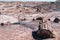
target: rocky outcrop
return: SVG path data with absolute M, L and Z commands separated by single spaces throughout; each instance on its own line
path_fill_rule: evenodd
M 45 19 L 41 19 L 44 21 L 40 22 L 39 23 L 39 27 L 37 31 L 32 33 L 38 37 L 38 38 L 42 39 L 51 38 L 55 38 L 55 34 L 53 29 L 52 31 L 52 27 L 50 23 L 51 22 L 47 22 L 49 21 Z M 33 37 L 35 37 L 34 35 Z M 40 21 L 41 21 L 41 20 L 40 19 Z M 34 34 L 35 33 L 37 34 Z

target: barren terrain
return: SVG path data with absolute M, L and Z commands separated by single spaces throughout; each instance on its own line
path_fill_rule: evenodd
M 50 23 L 51 23 L 52 28 L 55 31 L 55 34 L 56 34 L 55 38 L 52 39 L 51 37 L 50 39 L 39 39 L 39 40 L 60 40 L 60 22 L 58 23 L 53 22 L 56 17 L 60 19 L 60 10 L 58 10 L 58 7 L 56 7 L 58 3 L 49 3 L 49 2 L 0 2 L 0 24 L 2 23 L 5 23 L 6 25 L 3 26 L 0 25 L 0 40 L 38 40 L 38 39 L 34 39 L 32 35 L 32 31 L 35 31 L 38 30 L 39 21 L 37 21 L 37 20 L 33 21 L 33 18 L 36 19 L 37 17 L 43 17 L 44 18 L 50 19 Z M 11 24 L 9 25 L 6 24 L 10 22 Z M 14 24 L 14 23 L 17 23 L 17 24 Z M 59 4 L 58 6 L 60 6 Z M 53 5 L 53 6 L 52 5 Z M 58 10 L 58 11 L 57 11 Z M 25 18 L 25 19 L 24 18 Z M 23 19 L 24 19 L 24 20 Z

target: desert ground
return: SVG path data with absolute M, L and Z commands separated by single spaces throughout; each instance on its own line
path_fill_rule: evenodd
M 0 40 L 60 40 L 60 9 L 59 10 L 60 6 L 60 3 L 58 2 L 0 2 Z M 37 20 L 35 19 L 39 17 L 46 18 L 47 20 L 50 19 L 48 23 L 44 23 L 46 24 L 50 24 L 46 26 L 51 30 L 53 30 L 55 34 L 55 38 L 41 39 L 36 39 L 32 36 L 32 32 L 35 31 L 39 30 L 38 29 L 39 24 L 39 20 Z M 58 19 L 59 22 L 54 22 L 55 18 L 58 18 L 59 20 Z M 4 25 L 1 25 L 1 23 L 4 23 Z M 34 20 L 33 21 L 33 19 L 34 19 Z

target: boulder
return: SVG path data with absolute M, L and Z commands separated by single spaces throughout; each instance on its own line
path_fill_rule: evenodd
M 32 20 L 33 21 L 35 21 L 34 17 Z
M 50 21 L 50 19 L 47 20 Z
M 50 38 L 54 38 L 54 34 L 49 30 L 44 29 L 42 30 L 37 31 L 37 35 L 41 38 L 43 39 Z
M 52 28 L 52 27 L 49 21 L 45 18 L 43 19 L 39 19 L 42 20 L 43 22 L 39 22 L 39 27 L 37 31 L 36 30 L 36 34 L 39 38 L 43 39 L 50 38 L 55 38 L 55 34 L 53 33 L 54 31 Z M 45 21 L 43 21 L 43 20 L 44 20 Z

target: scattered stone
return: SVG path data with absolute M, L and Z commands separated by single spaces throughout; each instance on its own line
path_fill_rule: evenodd
M 56 18 L 54 20 L 55 23 L 59 23 L 60 19 Z
M 35 19 L 37 20 L 43 20 L 43 18 L 42 17 L 38 17 L 38 18 Z
M 33 21 L 35 21 L 34 17 L 32 20 Z
M 1 26 L 4 26 L 4 23 L 1 23 Z
M 45 19 L 39 18 L 41 19 L 37 18 L 40 20 L 42 20 L 42 22 L 39 22 L 39 27 L 37 31 L 36 30 L 36 34 L 39 38 L 43 39 L 50 38 L 55 38 L 55 34 L 51 31 L 53 31 L 51 25 L 47 19 Z M 44 23 L 43 21 L 44 19 Z
M 50 21 L 50 19 L 47 20 Z
M 48 38 L 54 38 L 54 34 L 49 30 L 43 29 L 44 30 L 39 30 L 37 33 L 38 36 L 43 39 Z
M 37 10 L 37 12 L 41 12 L 41 9 L 37 8 L 36 12 Z

